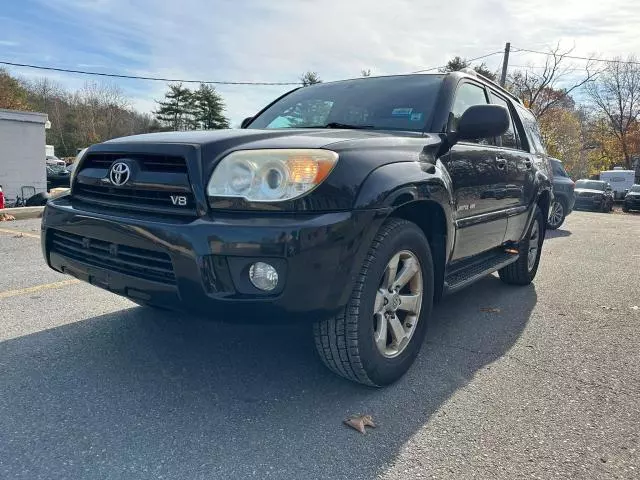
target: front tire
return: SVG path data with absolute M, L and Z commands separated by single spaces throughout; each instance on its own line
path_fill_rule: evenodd
M 535 208 L 533 221 L 526 235 L 519 245 L 519 257 L 517 261 L 497 271 L 502 281 L 508 284 L 519 285 L 527 285 L 531 283 L 536 275 L 539 263 L 544 237 L 544 218 L 541 209 L 536 204 Z
M 431 317 L 434 289 L 433 261 L 427 238 L 418 226 L 404 219 L 391 218 L 384 223 L 375 237 L 364 261 L 350 298 L 344 310 L 334 317 L 316 322 L 313 328 L 316 348 L 324 364 L 335 373 L 357 383 L 379 387 L 391 384 L 403 376 L 413 363 L 421 347 L 426 333 L 427 321 Z
M 547 222 L 547 227 L 552 230 L 558 229 L 564 222 L 566 215 L 566 208 L 562 200 L 554 200 L 550 207 L 549 218 Z

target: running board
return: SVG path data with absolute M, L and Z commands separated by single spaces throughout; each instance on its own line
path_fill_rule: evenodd
M 444 294 L 449 294 L 457 291 L 518 260 L 519 256 L 516 249 L 508 249 L 502 250 L 496 253 L 486 254 L 475 260 L 448 273 L 445 278 L 444 290 Z

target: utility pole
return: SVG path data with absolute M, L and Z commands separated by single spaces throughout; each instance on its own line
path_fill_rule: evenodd
M 503 61 L 501 78 L 500 79 L 500 84 L 503 88 L 505 86 L 507 71 L 509 58 L 510 48 L 510 44 L 508 41 L 505 46 L 504 56 Z

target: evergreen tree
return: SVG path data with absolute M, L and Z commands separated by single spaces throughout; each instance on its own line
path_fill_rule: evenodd
M 192 100 L 193 93 L 188 88 L 184 87 L 180 84 L 169 84 L 169 90 L 165 95 L 165 101 L 156 101 L 160 106 L 154 113 L 158 121 L 167 126 L 172 130 L 186 130 L 191 129 L 193 101 Z
M 323 83 L 319 76 L 317 72 L 307 71 L 307 72 L 303 74 L 300 78 L 300 80 L 303 86 L 307 86 L 319 83 Z
M 198 90 L 194 91 L 192 95 L 192 105 L 193 121 L 195 129 L 222 129 L 229 128 L 230 124 L 228 119 L 224 115 L 225 106 L 222 97 L 216 92 L 215 88 L 205 84 L 201 84 Z
M 462 69 L 470 67 L 470 62 L 467 60 L 459 56 L 456 56 L 447 62 L 446 66 L 438 70 L 442 73 L 445 73 L 462 70 Z M 476 72 L 494 81 L 497 79 L 497 74 L 490 71 L 484 63 L 477 66 L 472 67 Z

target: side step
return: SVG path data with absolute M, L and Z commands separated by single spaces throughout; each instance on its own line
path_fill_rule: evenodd
M 459 290 L 512 263 L 518 260 L 519 256 L 518 251 L 511 248 L 505 249 L 495 250 L 486 254 L 482 254 L 475 258 L 467 261 L 463 261 L 458 265 L 453 265 L 447 273 L 445 279 L 444 290 L 444 294 L 449 294 Z

